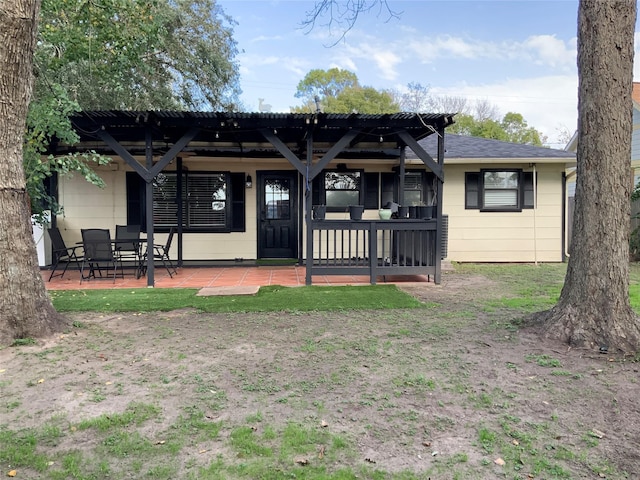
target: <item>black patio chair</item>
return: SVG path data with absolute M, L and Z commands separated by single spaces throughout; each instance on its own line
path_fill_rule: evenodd
M 117 252 L 119 257 L 122 262 L 132 261 L 136 271 L 139 267 L 142 256 L 141 250 L 140 233 L 140 225 L 116 225 L 115 249 Z
M 52 243 L 53 256 L 52 263 L 51 274 L 49 278 L 49 282 L 54 277 L 60 276 L 62 279 L 70 264 L 74 263 L 80 271 L 82 259 L 82 255 L 78 256 L 76 250 L 82 247 L 81 246 L 67 247 L 61 234 L 58 227 L 48 228 L 48 233 Z M 64 268 L 61 273 L 55 274 L 56 269 L 63 263 L 64 264 Z
M 143 256 L 141 264 L 141 273 L 142 275 L 146 274 L 146 264 L 150 248 L 152 249 L 154 260 L 160 260 L 172 279 L 173 274 L 178 274 L 175 266 L 170 258 L 169 253 L 175 231 L 175 227 L 172 227 L 169 232 L 166 242 L 164 245 L 155 244 L 151 246 L 147 246 L 147 250 Z
M 96 271 L 101 278 L 113 278 L 114 283 L 117 276 L 117 271 L 119 266 L 121 273 L 121 277 L 124 278 L 124 274 L 121 261 L 117 252 L 113 247 L 109 229 L 82 229 L 81 232 L 83 241 L 84 255 L 81 270 L 81 277 L 80 282 L 92 278 L 96 279 Z M 90 269 L 85 277 L 85 264 Z M 106 270 L 106 277 L 102 277 L 102 269 Z M 112 275 L 109 274 L 112 270 Z

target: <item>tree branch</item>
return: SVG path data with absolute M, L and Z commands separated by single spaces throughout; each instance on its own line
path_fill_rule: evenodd
M 306 13 L 306 18 L 301 24 L 301 28 L 305 30 L 308 35 L 317 25 L 324 27 L 328 27 L 329 31 L 335 28 L 341 33 L 336 41 L 326 46 L 331 48 L 341 41 L 345 39 L 347 33 L 353 29 L 361 13 L 367 14 L 377 7 L 378 11 L 377 16 L 386 15 L 385 23 L 394 18 L 399 18 L 403 12 L 392 10 L 387 0 L 320 0 L 315 3 L 313 8 Z M 328 18 L 325 23 L 320 23 L 324 16 Z

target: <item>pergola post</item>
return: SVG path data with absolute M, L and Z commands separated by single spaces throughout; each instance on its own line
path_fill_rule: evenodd
M 305 174 L 303 175 L 304 181 L 305 197 L 305 215 L 306 237 L 306 242 L 305 285 L 312 285 L 313 251 L 314 250 L 312 216 L 312 189 L 313 181 L 309 176 L 312 169 L 313 153 L 313 134 L 310 130 L 307 140 L 307 145 L 306 162 L 307 166 Z

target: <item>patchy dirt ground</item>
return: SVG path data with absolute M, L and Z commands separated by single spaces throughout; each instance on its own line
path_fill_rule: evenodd
M 16 467 L 19 478 L 58 478 L 52 472 L 62 469 L 69 452 L 78 452 L 83 464 L 100 461 L 108 463 L 104 477 L 94 470 L 80 478 L 164 478 L 212 478 L 253 478 L 237 464 L 249 465 L 255 458 L 234 443 L 238 429 L 249 426 L 258 440 L 276 452 L 287 425 L 294 424 L 326 433 L 322 442 L 300 456 L 257 454 L 261 461 L 271 462 L 291 478 L 303 478 L 296 473 L 320 464 L 329 472 L 348 467 L 360 478 L 392 478 L 403 473 L 403 478 L 640 478 L 640 439 L 639 364 L 622 359 L 542 342 L 531 332 L 517 329 L 510 322 L 521 313 L 507 308 L 488 307 L 491 300 L 509 294 L 504 285 L 480 276 L 447 273 L 441 285 L 410 285 L 402 288 L 429 305 L 426 309 L 290 314 L 205 314 L 192 311 L 146 314 L 73 314 L 69 331 L 36 345 L 0 349 L 0 423 L 4 432 L 38 431 L 38 451 L 47 454 L 48 466 L 17 465 L 1 455 L 1 475 Z M 122 452 L 107 449 L 114 440 L 93 429 L 82 429 L 81 421 L 124 412 L 133 405 L 153 405 L 159 409 L 151 420 L 124 426 L 158 450 L 174 441 L 175 447 L 158 458 L 151 453 Z M 220 426 L 215 435 L 202 436 L 202 421 Z M 181 438 L 179 434 L 188 415 L 199 417 Z M 223 473 L 216 477 L 203 474 L 216 462 Z M 57 427 L 55 436 L 45 433 Z M 166 461 L 167 469 L 157 470 Z

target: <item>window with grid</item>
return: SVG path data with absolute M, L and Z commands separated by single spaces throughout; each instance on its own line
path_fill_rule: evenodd
M 404 180 L 404 205 L 409 206 L 413 206 L 424 205 L 425 200 L 423 196 L 423 177 L 422 172 L 406 172 Z
M 361 183 L 362 172 L 358 171 L 346 172 L 328 171 L 324 173 L 324 186 L 326 205 L 329 211 L 344 211 L 349 205 L 361 205 Z
M 520 209 L 519 196 L 519 171 L 483 171 L 483 209 Z

